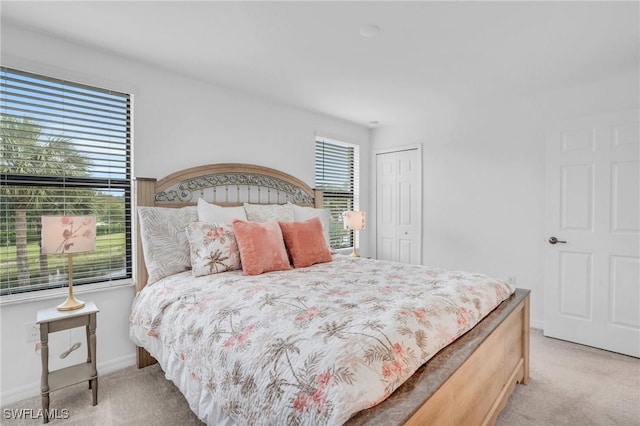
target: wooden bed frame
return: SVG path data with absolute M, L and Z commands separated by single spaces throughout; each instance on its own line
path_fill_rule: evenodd
M 528 384 L 529 377 L 529 290 L 518 290 L 471 330 L 441 351 L 425 364 L 387 399 L 375 407 L 358 413 L 348 421 L 349 425 L 375 424 L 398 425 L 493 425 L 517 383 Z M 136 206 L 179 207 L 195 205 L 199 196 L 221 206 L 238 206 L 244 202 L 259 203 L 290 203 L 318 207 L 322 207 L 322 192 L 315 190 L 300 180 L 290 175 L 267 167 L 235 163 L 226 163 L 196 167 L 177 172 L 159 180 L 148 178 L 136 178 Z M 143 256 L 141 241 L 137 232 L 135 281 L 137 293 L 145 287 L 148 277 Z M 156 363 L 155 359 L 143 348 L 137 347 L 137 367 L 141 368 Z

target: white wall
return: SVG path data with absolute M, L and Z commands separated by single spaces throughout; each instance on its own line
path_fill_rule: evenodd
M 272 167 L 291 174 L 314 186 L 314 140 L 316 133 L 327 137 L 361 145 L 361 176 L 369 176 L 369 132 L 367 128 L 329 117 L 275 103 L 236 91 L 194 80 L 132 60 L 51 38 L 2 23 L 2 65 L 51 76 L 127 92 L 134 95 L 134 176 L 161 178 L 170 173 L 187 167 L 220 162 L 247 162 Z M 1 387 L 0 400 L 3 404 L 39 393 L 40 365 L 32 344 L 26 344 L 24 323 L 33 322 L 38 309 L 59 303 L 57 298 L 2 306 L 0 316 L 2 322 L 1 351 Z M 94 300 L 101 310 L 98 319 L 98 366 L 101 373 L 133 364 L 134 345 L 128 339 L 127 322 L 134 291 L 132 286 L 90 293 L 83 300 Z M 368 209 L 369 191 L 366 179 L 361 179 L 362 209 Z M 66 333 L 59 342 L 60 352 L 69 346 Z M 365 235 L 362 244 L 367 244 Z
M 532 290 L 532 326 L 543 328 L 544 253 L 547 248 L 544 218 L 545 148 L 545 131 L 552 121 L 637 108 L 639 104 L 638 70 L 618 74 L 591 84 L 515 99 L 483 99 L 472 105 L 459 105 L 419 122 L 375 129 L 371 135 L 372 151 L 421 142 L 423 147 L 423 264 L 458 270 L 481 272 L 503 279 L 515 276 L 516 286 Z M 370 235 L 370 253 L 375 251 L 375 235 Z M 371 187 L 372 201 L 375 196 L 375 188 Z

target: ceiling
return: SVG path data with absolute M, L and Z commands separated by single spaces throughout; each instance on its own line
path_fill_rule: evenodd
M 637 71 L 640 61 L 640 2 L 476 2 L 289 2 L 137 1 L 95 2 L 91 1 L 41 2 L 5 1 L 1 4 L 2 21 L 121 56 L 135 59 L 201 80 L 251 93 L 305 109 L 326 114 L 364 125 L 376 120 L 382 125 L 418 120 L 443 107 L 464 103 L 478 103 L 490 97 L 521 96 L 587 82 L 629 69 Z M 361 26 L 378 25 L 382 31 L 375 37 L 360 36 Z

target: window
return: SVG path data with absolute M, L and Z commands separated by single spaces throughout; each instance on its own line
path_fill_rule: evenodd
M 130 96 L 125 94 L 41 76 L 0 66 L 0 296 L 67 285 L 67 255 L 40 255 L 40 216 L 55 215 L 95 215 L 97 222 L 96 252 L 75 254 L 73 260 L 74 285 L 131 277 L 131 239 Z
M 343 229 L 342 212 L 359 209 L 359 146 L 323 138 L 316 138 L 315 151 L 315 188 L 323 190 L 323 207 L 330 210 L 330 225 L 329 234 L 331 247 L 336 249 L 340 248 L 353 247 L 353 232 Z

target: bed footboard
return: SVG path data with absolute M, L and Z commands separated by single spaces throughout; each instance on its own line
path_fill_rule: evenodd
M 499 306 L 470 331 L 442 350 L 420 368 L 388 398 L 376 406 L 358 413 L 348 421 L 346 425 L 383 425 L 387 426 L 412 425 L 493 425 L 515 387 L 516 383 L 528 384 L 529 378 L 529 290 L 517 289 L 513 295 Z
M 516 383 L 526 384 L 529 380 L 529 295 L 521 303 L 455 372 L 429 400 L 407 421 L 406 425 L 423 425 L 427 424 L 448 425 L 493 425 L 514 389 Z

